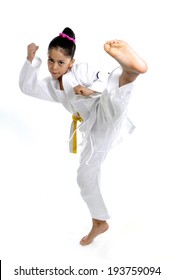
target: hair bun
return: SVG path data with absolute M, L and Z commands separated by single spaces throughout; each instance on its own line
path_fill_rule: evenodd
M 75 39 L 75 35 L 72 29 L 68 27 L 64 28 L 65 29 L 61 32 L 63 33 L 74 39 Z

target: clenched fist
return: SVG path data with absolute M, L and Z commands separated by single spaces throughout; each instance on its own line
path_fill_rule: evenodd
M 79 86 L 74 87 L 74 90 L 76 94 L 85 95 L 83 96 L 88 96 L 94 93 L 95 91 L 92 90 L 81 85 L 77 85 Z
M 35 56 L 37 49 L 38 51 L 39 46 L 36 46 L 35 43 L 32 43 L 28 45 L 27 50 L 27 59 L 32 63 L 33 60 Z

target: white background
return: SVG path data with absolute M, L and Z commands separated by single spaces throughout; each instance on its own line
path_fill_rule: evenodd
M 172 217 L 173 212 L 172 197 L 172 158 L 173 154 L 172 143 L 172 67 L 173 57 L 171 1 L 140 1 L 136 0 L 80 1 L 75 0 L 58 1 L 24 1 L 6 1 L 0 4 L 0 24 L 1 28 L 0 59 L 1 82 L 0 99 L 0 257 L 3 267 L 3 280 L 12 279 L 26 279 L 26 277 L 13 276 L 13 270 L 20 265 L 25 268 L 36 266 L 46 268 L 67 266 L 105 268 L 111 266 L 161 266 L 162 276 L 153 275 L 150 279 L 162 279 L 171 280 L 173 275 L 173 245 L 172 238 L 173 234 Z M 76 170 L 78 166 L 78 155 L 68 154 L 68 140 L 71 115 L 59 104 L 46 102 L 22 95 L 18 85 L 19 74 L 26 57 L 26 48 L 29 43 L 34 42 L 40 46 L 38 53 L 43 62 L 40 77 L 49 75 L 47 68 L 47 47 L 51 39 L 61 32 L 67 25 L 75 31 L 77 41 L 76 62 L 87 61 L 111 72 L 116 64 L 103 50 L 103 45 L 106 40 L 118 38 L 126 41 L 148 62 L 149 70 L 137 80 L 129 110 L 129 114 L 137 129 L 129 139 L 112 150 L 103 166 L 102 175 L 102 190 L 111 215 L 110 230 L 87 247 L 79 246 L 79 240 L 90 230 L 91 222 L 88 210 L 80 195 L 76 180 Z M 42 279 L 38 275 L 35 279 Z

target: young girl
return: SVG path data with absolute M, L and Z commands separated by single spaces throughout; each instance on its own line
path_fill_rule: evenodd
M 88 63 L 75 64 L 74 56 L 76 47 L 75 40 L 75 34 L 70 28 L 66 28 L 60 34 L 51 41 L 48 47 L 48 66 L 51 76 L 41 80 L 38 79 L 38 72 L 41 65 L 41 59 L 35 56 L 39 47 L 33 43 L 28 45 L 28 49 L 27 59 L 21 71 L 19 84 L 22 92 L 34 97 L 60 103 L 73 115 L 70 137 L 70 149 L 73 153 L 77 151 L 76 137 L 77 121 L 81 122 L 79 127 L 83 137 L 81 154 L 79 167 L 77 171 L 77 181 L 81 191 L 81 195 L 88 207 L 92 218 L 92 228 L 88 235 L 82 238 L 80 242 L 81 245 L 86 245 L 92 242 L 96 236 L 108 230 L 108 223 L 109 215 L 100 190 L 100 176 L 101 166 L 113 142 L 117 140 L 123 127 L 126 127 L 129 131 L 133 129 L 133 125 L 127 117 L 127 108 L 134 82 L 138 75 L 147 71 L 147 65 L 145 61 L 138 56 L 126 42 L 119 40 L 115 40 L 109 41 L 104 44 L 104 50 L 121 65 L 106 77 L 97 69 L 93 69 Z

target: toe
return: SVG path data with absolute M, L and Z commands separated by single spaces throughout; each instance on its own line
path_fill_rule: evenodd
M 87 236 L 85 236 L 80 240 L 80 244 L 82 244 L 82 245 L 86 242 Z

